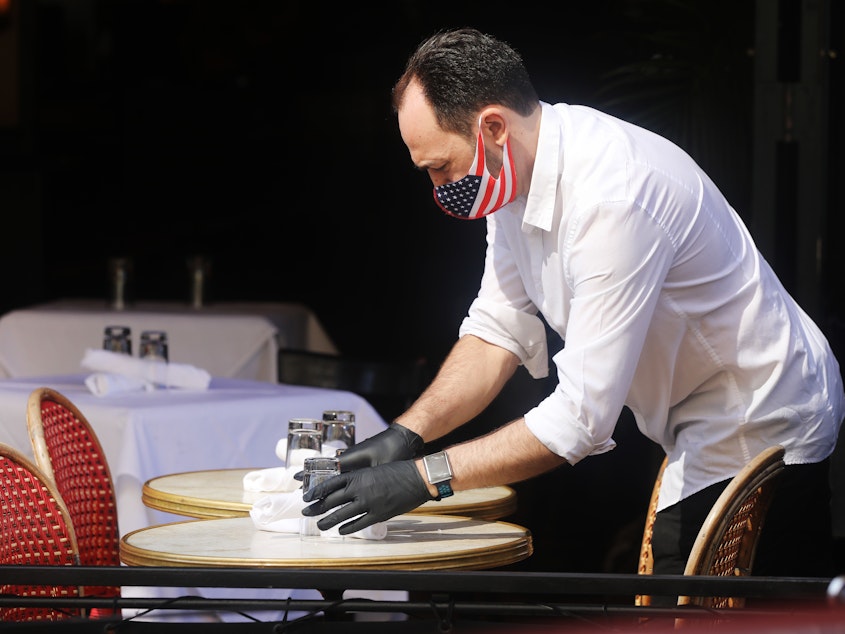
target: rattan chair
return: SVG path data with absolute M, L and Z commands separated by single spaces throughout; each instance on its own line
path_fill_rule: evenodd
M 646 513 L 646 519 L 641 543 L 638 567 L 638 573 L 649 575 L 653 573 L 653 559 L 652 542 L 654 521 L 656 517 L 659 492 L 662 483 L 662 479 L 668 460 L 664 458 L 658 470 L 654 483 Z M 651 605 L 651 597 L 648 595 L 636 595 L 635 600 L 635 605 L 640 606 L 646 606 Z
M 107 460 L 96 434 L 85 417 L 69 399 L 53 389 L 42 387 L 34 390 L 29 396 L 26 416 L 29 433 L 37 465 L 56 486 L 68 508 L 77 536 L 81 564 L 85 566 L 119 566 L 119 533 L 115 492 Z M 85 595 L 91 597 L 120 597 L 120 586 L 89 586 L 84 589 Z M 102 608 L 91 609 L 90 618 L 106 617 L 120 612 L 117 608 Z
M 683 575 L 732 576 L 747 576 L 751 574 L 755 554 L 765 517 L 773 497 L 778 476 L 784 469 L 784 448 L 778 445 L 766 449 L 753 458 L 730 482 L 717 499 L 704 521 L 687 559 Z M 652 530 L 656 511 L 656 500 L 666 462 L 664 459 L 655 482 L 644 531 L 638 573 L 651 574 L 653 570 L 651 547 Z M 678 606 L 693 605 L 714 608 L 728 608 L 745 607 L 744 597 L 700 597 L 678 596 Z M 651 605 L 651 597 L 639 594 L 634 601 L 638 605 Z
M 363 397 L 373 406 L 383 419 L 389 422 L 405 411 L 426 387 L 430 378 L 428 361 L 422 358 L 413 358 L 396 360 L 390 359 L 363 358 L 292 349 L 280 349 L 278 353 L 278 382 L 283 383 L 350 391 Z
M 778 445 L 768 448 L 759 454 L 735 476 L 719 497 L 705 520 L 694 543 L 684 571 L 684 575 L 739 576 L 751 576 L 757 546 L 767 512 L 774 494 L 778 477 L 784 469 L 784 448 Z M 745 599 L 741 597 L 695 597 L 679 596 L 678 605 L 695 605 L 715 608 L 744 607 Z
M 0 565 L 71 566 L 80 564 L 77 542 L 69 512 L 54 485 L 39 468 L 12 447 L 0 443 L 0 492 L 2 509 L 0 525 Z M 53 621 L 82 616 L 81 608 L 65 608 L 14 606 L 0 606 L 0 621 Z M 79 597 L 82 593 L 80 588 L 75 586 L 48 586 L 16 585 L 0 582 L 0 593 L 22 597 L 56 598 Z

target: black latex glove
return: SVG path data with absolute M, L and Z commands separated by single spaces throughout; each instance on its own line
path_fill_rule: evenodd
M 344 450 L 340 456 L 340 466 L 342 473 L 366 467 L 372 467 L 395 461 L 414 459 L 421 453 L 424 447 L 424 441 L 418 434 L 399 424 L 394 422 L 387 429 L 361 441 Z
M 358 518 L 339 527 L 339 534 L 347 535 L 412 510 L 424 503 L 435 498 L 431 495 L 413 460 L 392 462 L 374 467 L 361 468 L 332 477 L 322 482 L 303 495 L 304 502 L 316 501 L 303 509 L 302 514 L 306 516 L 318 516 L 340 506 L 336 511 L 318 521 L 317 525 L 320 530 L 326 530 L 351 518 Z
M 344 450 L 340 457 L 340 467 L 342 472 L 379 465 L 395 461 L 412 459 L 420 455 L 424 447 L 424 441 L 418 434 L 399 424 L 394 422 L 387 429 L 361 441 Z M 303 481 L 303 470 L 294 474 L 294 480 Z

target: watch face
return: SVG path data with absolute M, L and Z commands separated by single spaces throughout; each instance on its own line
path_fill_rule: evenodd
M 445 452 L 439 452 L 425 457 L 424 462 L 429 479 L 429 482 L 433 484 L 444 480 L 451 479 L 452 475 L 449 463 Z

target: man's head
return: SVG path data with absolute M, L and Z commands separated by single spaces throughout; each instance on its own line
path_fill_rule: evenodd
M 510 46 L 474 29 L 460 29 L 436 35 L 422 43 L 408 61 L 404 72 L 393 88 L 393 106 L 398 116 L 400 132 L 415 165 L 428 173 L 435 187 L 435 197 L 439 205 L 449 213 L 463 217 L 482 217 L 512 200 L 516 193 L 516 165 L 511 161 L 512 147 L 530 145 L 525 138 L 530 126 L 538 121 L 539 100 L 520 57 Z M 474 188 L 468 195 L 469 202 L 456 214 L 445 201 L 454 191 L 466 196 L 467 187 Z M 485 189 L 489 195 L 484 203 Z
M 466 28 L 437 34 L 423 42 L 408 60 L 404 72 L 394 86 L 392 94 L 393 109 L 400 112 L 408 89 L 412 82 L 416 84 L 433 110 L 438 124 L 444 131 L 456 133 L 466 138 L 469 143 L 474 141 L 474 125 L 480 111 L 486 106 L 494 104 L 504 106 L 523 116 L 528 116 L 536 109 L 539 99 L 519 54 L 507 44 L 474 29 Z

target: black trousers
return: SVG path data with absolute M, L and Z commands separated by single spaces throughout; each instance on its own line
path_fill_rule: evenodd
M 758 576 L 832 577 L 836 574 L 835 569 L 830 505 L 829 460 L 818 463 L 801 465 L 788 465 L 780 475 L 770 508 L 764 522 L 751 574 Z M 654 525 L 653 538 L 654 574 L 682 574 L 694 541 L 708 512 L 729 481 L 723 481 L 707 488 L 658 513 Z

